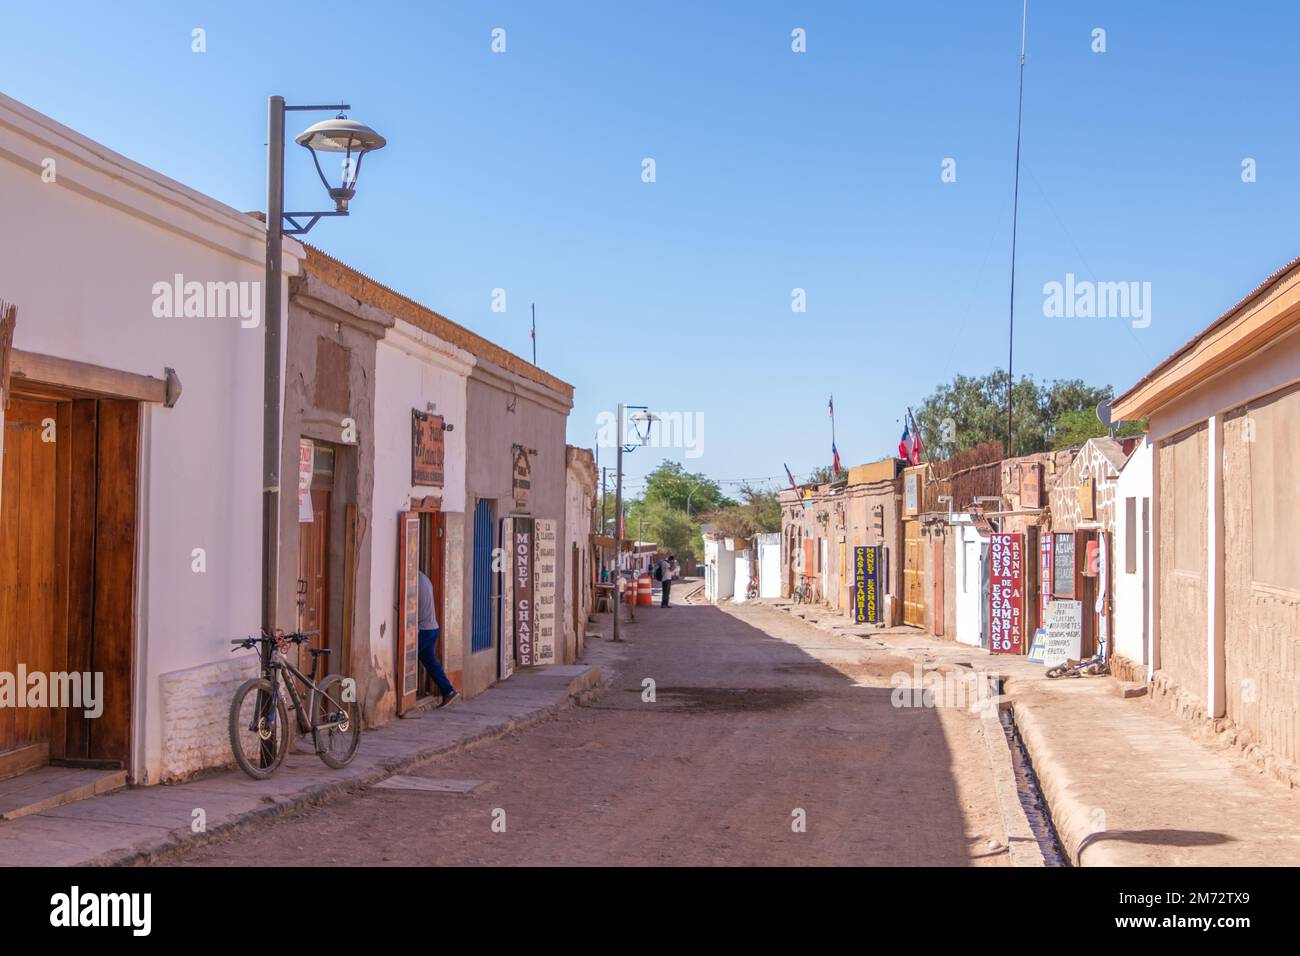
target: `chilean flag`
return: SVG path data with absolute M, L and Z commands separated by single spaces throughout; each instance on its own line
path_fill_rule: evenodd
M 840 456 L 833 440 L 832 446 L 833 458 L 833 471 L 835 475 L 838 475 L 841 470 Z
M 911 421 L 909 416 L 898 447 L 899 458 L 906 460 L 912 465 L 919 465 L 922 448 L 919 433 L 913 434 L 911 427 Z

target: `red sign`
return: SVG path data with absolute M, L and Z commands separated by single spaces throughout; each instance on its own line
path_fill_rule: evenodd
M 990 650 L 994 653 L 1021 654 L 1023 571 L 1023 533 L 996 533 L 990 537 Z

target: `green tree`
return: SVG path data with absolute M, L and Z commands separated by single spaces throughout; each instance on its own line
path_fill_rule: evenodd
M 824 465 L 816 467 L 809 476 L 808 483 L 819 484 L 826 484 L 841 480 L 847 477 L 847 470 L 842 468 L 837 472 L 833 470 L 833 466 L 829 465 Z
M 628 503 L 625 527 L 629 537 L 638 537 L 642 540 L 655 542 L 659 550 L 672 553 L 680 558 L 688 554 L 698 559 L 702 557 L 702 547 L 699 532 L 699 522 L 696 516 L 688 518 L 684 510 L 679 510 L 663 500 L 642 498 L 632 500 Z
M 945 458 L 957 451 L 991 441 L 1005 443 L 1007 434 L 1007 372 L 996 368 L 991 374 L 973 377 L 958 375 L 950 384 L 942 384 L 915 409 L 915 416 L 928 452 L 934 457 Z M 1039 384 L 1030 376 L 1023 376 L 1014 383 L 1012 399 L 1014 442 L 1010 455 L 1017 456 L 1070 445 L 1059 445 L 1055 436 L 1058 427 L 1064 425 L 1070 435 L 1081 434 L 1088 414 L 1096 422 L 1095 410 L 1098 404 L 1113 397 L 1111 386 L 1090 386 L 1078 379 L 1066 379 Z M 1097 435 L 1106 434 L 1097 421 Z
M 687 472 L 681 463 L 665 460 L 647 476 L 645 488 L 641 497 L 647 502 L 661 502 L 684 513 L 688 510 L 694 515 L 737 503 L 723 495 L 719 484 L 700 473 Z
M 1084 409 L 1075 409 L 1062 412 L 1053 425 L 1051 440 L 1051 448 L 1056 451 L 1081 445 L 1091 438 L 1102 437 L 1108 434 L 1107 429 L 1102 425 L 1095 412 Z M 1124 422 L 1116 431 L 1117 437 L 1140 435 L 1145 430 L 1146 420 Z

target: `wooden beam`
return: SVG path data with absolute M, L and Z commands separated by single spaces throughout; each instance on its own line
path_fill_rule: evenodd
M 92 395 L 128 399 L 163 404 L 167 399 L 167 382 L 163 379 L 117 370 L 61 358 L 13 349 L 11 361 L 11 384 L 16 386 L 26 384 L 54 386 Z

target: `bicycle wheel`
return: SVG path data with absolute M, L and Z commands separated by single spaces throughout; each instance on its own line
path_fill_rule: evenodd
M 268 779 L 284 760 L 291 730 L 283 697 L 278 695 L 272 703 L 270 697 L 272 688 L 270 680 L 252 677 L 238 688 L 231 703 L 229 719 L 229 734 L 232 751 L 239 767 L 253 779 Z
M 317 754 L 326 765 L 335 769 L 343 768 L 353 759 L 359 744 L 361 729 L 360 710 L 357 702 L 343 700 L 343 680 L 336 674 L 322 679 L 312 696 L 311 715 L 313 738 Z

